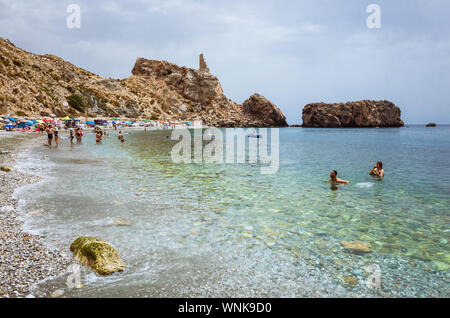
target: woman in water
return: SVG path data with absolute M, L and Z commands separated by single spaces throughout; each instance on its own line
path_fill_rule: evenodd
M 74 145 L 73 138 L 74 140 L 74 133 L 73 128 L 70 128 L 70 138 L 69 136 L 71 144 L 72 145 Z
M 81 143 L 83 134 L 82 131 L 81 127 L 78 127 L 76 131 L 76 138 L 78 143 Z
M 378 161 L 374 167 L 372 169 L 369 174 L 373 176 L 382 177 L 380 178 L 384 177 L 383 163 L 380 161 Z
M 330 177 L 329 182 L 334 183 L 336 183 L 347 184 L 351 182 L 337 178 L 338 172 L 336 170 L 332 170 L 330 174 Z
M 57 126 L 56 126 L 53 128 L 54 134 L 56 147 L 60 146 L 59 145 L 59 141 L 58 128 Z

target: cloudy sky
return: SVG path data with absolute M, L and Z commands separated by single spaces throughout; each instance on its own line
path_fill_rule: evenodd
M 279 106 L 286 115 L 290 124 L 301 123 L 301 111 L 304 105 L 313 102 L 337 102 L 365 99 L 388 99 L 402 108 L 404 121 L 410 124 L 427 122 L 450 123 L 450 0 L 421 1 L 417 0 L 307 0 L 303 1 L 285 0 L 90 0 L 0 0 L 0 37 L 7 38 L 23 49 L 40 54 L 51 53 L 102 76 L 120 78 L 128 77 L 137 57 L 168 60 L 177 64 L 198 68 L 198 53 L 204 53 L 211 72 L 220 78 L 226 96 L 240 103 L 254 93 L 260 93 Z M 367 7 L 374 2 L 381 7 L 381 29 L 367 28 Z M 69 29 L 66 24 L 69 4 L 78 4 L 81 9 L 81 29 Z

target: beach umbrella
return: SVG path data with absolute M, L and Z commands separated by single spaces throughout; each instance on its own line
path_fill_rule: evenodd
M 13 122 L 17 122 L 17 120 L 11 117 L 8 117 L 9 120 Z
M 64 121 L 68 121 L 71 119 L 69 118 L 71 117 L 67 116 L 63 118 L 60 119 Z
M 6 125 L 3 127 L 8 128 L 14 128 L 17 126 L 15 125 Z

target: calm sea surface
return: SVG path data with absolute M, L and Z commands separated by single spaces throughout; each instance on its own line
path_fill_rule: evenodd
M 27 228 L 45 237 L 45 241 L 68 249 L 71 242 L 80 236 L 97 236 L 112 244 L 127 263 L 126 271 L 107 277 L 100 277 L 83 267 L 81 274 L 83 289 L 68 289 L 65 283 L 68 273 L 63 273 L 36 286 L 35 295 L 43 296 L 62 288 L 66 296 L 79 297 L 130 297 L 271 296 L 275 297 L 326 296 L 377 296 L 377 290 L 368 288 L 366 283 L 379 266 L 382 293 L 392 296 L 449 296 L 450 236 L 450 127 L 429 128 L 413 126 L 400 129 L 280 129 L 280 167 L 277 174 L 261 175 L 259 164 L 177 164 L 172 162 L 170 152 L 176 142 L 169 139 L 170 131 L 127 131 L 125 144 L 118 143 L 116 131 L 97 145 L 93 134 L 87 133 L 82 145 L 71 146 L 64 136 L 58 149 L 40 146 L 26 150 L 20 154 L 19 167 L 47 177 L 39 184 L 18 191 Z M 339 242 L 354 240 L 368 241 L 372 245 L 373 253 L 357 255 L 345 251 Z M 377 160 L 383 161 L 386 176 L 383 181 L 370 177 L 368 172 Z M 352 182 L 347 185 L 331 187 L 327 180 L 331 169 L 337 169 L 340 177 Z M 43 208 L 42 213 L 27 218 L 25 212 Z M 350 286 L 348 277 L 358 278 L 356 284 Z M 117 217 L 130 225 L 117 226 Z

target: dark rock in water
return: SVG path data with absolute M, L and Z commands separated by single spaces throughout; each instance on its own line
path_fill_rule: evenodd
M 255 126 L 260 127 L 287 127 L 288 125 L 285 117 L 281 110 L 264 97 L 258 94 L 254 94 L 248 99 L 243 103 L 243 113 L 249 115 L 253 118 L 255 122 Z
M 10 168 L 3 166 L 1 168 L 0 166 L 0 170 L 5 172 L 9 172 L 12 170 Z
M 112 246 L 100 239 L 93 237 L 80 237 L 71 244 L 70 249 L 74 254 L 75 258 L 83 265 L 91 267 L 100 275 L 109 275 L 115 272 L 123 271 L 125 267 L 125 262 L 120 257 L 116 251 Z
M 437 124 L 435 123 L 429 123 L 425 126 L 428 127 L 437 127 Z
M 320 103 L 309 104 L 304 107 L 302 116 L 303 122 L 303 127 L 330 128 L 353 127 L 403 127 L 404 123 L 401 119 L 401 109 L 388 101 L 378 101 L 364 100 L 362 101 L 330 104 Z
M 302 127 L 302 125 L 291 125 L 288 127 L 297 128 Z

